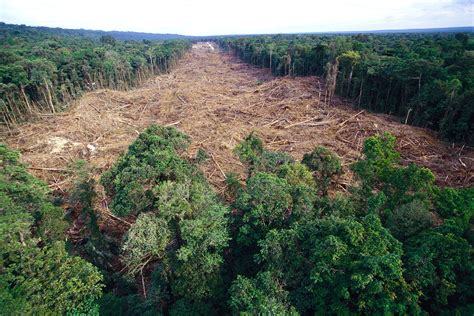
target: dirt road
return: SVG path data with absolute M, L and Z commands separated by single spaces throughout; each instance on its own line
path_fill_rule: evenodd
M 230 171 L 244 173 L 244 168 L 232 152 L 233 147 L 249 133 L 254 131 L 265 140 L 267 148 L 284 151 L 299 159 L 318 144 L 324 145 L 337 153 L 343 160 L 345 168 L 359 156 L 363 141 L 367 136 L 388 130 L 398 137 L 398 147 L 405 163 L 413 162 L 431 168 L 436 174 L 438 183 L 459 186 L 474 185 L 474 151 L 465 147 L 454 146 L 439 141 L 431 131 L 400 124 L 397 119 L 352 108 L 349 103 L 337 98 L 328 103 L 324 99 L 324 87 L 317 77 L 293 78 L 273 78 L 268 71 L 241 63 L 234 57 L 212 49 L 205 43 L 195 45 L 172 72 L 155 77 L 138 89 L 125 92 L 102 90 L 88 93 L 74 104 L 69 111 L 55 115 L 43 116 L 35 122 L 26 124 L 16 129 L 14 135 L 5 137 L 8 145 L 21 151 L 23 160 L 30 164 L 32 172 L 48 181 L 52 188 L 60 190 L 66 189 L 72 177 L 67 170 L 71 163 L 78 159 L 85 159 L 90 162 L 97 177 L 110 166 L 144 128 L 152 123 L 175 126 L 192 137 L 191 156 L 201 147 L 213 156 L 201 167 L 217 190 L 223 189 L 224 173 Z M 343 189 L 352 181 L 348 172 L 339 185 Z

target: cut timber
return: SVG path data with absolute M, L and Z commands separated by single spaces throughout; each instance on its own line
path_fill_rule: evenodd
M 338 125 L 339 128 L 344 126 L 345 124 L 351 120 L 352 120 L 361 114 L 365 112 L 366 111 L 362 110 L 361 111 L 347 119 Z
M 71 170 L 62 168 L 55 168 L 39 167 L 28 167 L 28 169 L 35 170 L 53 171 L 56 172 L 71 172 Z
M 123 223 L 129 226 L 133 225 L 132 224 L 118 217 L 117 217 L 114 215 L 109 211 L 103 211 L 102 213 L 112 218 L 113 219 L 114 219 Z
M 222 187 L 223 175 L 232 172 L 240 174 L 244 181 L 246 174 L 245 169 L 232 149 L 253 130 L 267 145 L 271 143 L 272 149 L 284 152 L 299 160 L 318 145 L 326 146 L 341 156 L 346 172 L 350 164 L 359 159 L 362 145 L 367 137 L 388 131 L 398 138 L 397 149 L 402 153 L 402 163 L 415 163 L 420 166 L 432 169 L 438 185 L 459 187 L 474 185 L 474 152 L 472 148 L 443 143 L 434 133 L 426 129 L 403 125 L 389 116 L 366 112 L 361 112 L 362 108 L 354 110 L 355 105 L 335 96 L 331 99 L 323 79 L 314 76 L 302 77 L 274 77 L 269 70 L 251 66 L 241 62 L 234 56 L 223 53 L 213 44 L 215 51 L 211 52 L 206 42 L 193 45 L 193 49 L 185 55 L 171 72 L 161 74 L 143 83 L 142 87 L 127 91 L 98 90 L 85 94 L 64 112 L 54 114 L 40 113 L 37 120 L 13 126 L 14 118 L 6 118 L 13 124 L 0 129 L 1 141 L 22 153 L 22 160 L 32 166 L 61 168 L 65 171 L 41 171 L 29 170 L 54 186 L 57 182 L 66 191 L 74 184 L 74 172 L 68 172 L 71 160 L 86 159 L 92 168 L 95 180 L 111 166 L 136 138 L 138 134 L 152 123 L 176 127 L 191 137 L 192 142 L 187 155 L 193 157 L 201 146 L 208 153 L 213 153 L 214 159 L 198 166 L 216 190 Z M 51 146 L 47 141 L 59 136 L 85 145 L 98 143 L 100 149 L 93 155 L 85 155 L 81 146 L 65 146 L 60 153 L 51 153 Z M 114 227 L 124 225 L 104 213 L 101 225 Z M 341 183 L 353 183 L 353 178 L 348 170 L 340 179 Z M 45 100 L 49 100 L 45 83 L 39 93 L 45 92 Z M 362 82 L 350 88 L 359 91 L 363 89 Z M 275 66 L 275 54 L 273 53 L 271 66 Z M 103 207 L 97 206 L 98 210 L 106 212 Z M 98 109 L 100 114 L 90 104 Z
M 227 178 L 224 172 L 218 163 L 215 159 L 213 154 L 211 153 L 210 155 L 212 159 L 217 166 L 224 178 L 224 179 L 228 179 Z
M 179 124 L 181 121 L 178 121 L 164 125 L 166 127 L 174 126 Z
M 328 120 L 307 124 L 306 123 L 310 122 L 318 118 L 318 116 L 315 117 L 289 125 L 284 127 L 286 129 L 296 126 L 302 125 L 317 126 L 325 125 L 330 124 L 337 121 L 338 120 Z

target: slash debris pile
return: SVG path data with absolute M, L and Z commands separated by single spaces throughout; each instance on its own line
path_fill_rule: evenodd
M 238 172 L 244 177 L 244 168 L 232 152 L 234 146 L 250 132 L 255 131 L 265 142 L 270 149 L 284 151 L 299 159 L 317 145 L 323 145 L 335 152 L 342 158 L 346 169 L 359 156 L 364 138 L 387 130 L 397 137 L 399 150 L 405 163 L 413 163 L 433 169 L 439 185 L 462 186 L 472 186 L 474 182 L 474 152 L 472 148 L 444 143 L 437 138 L 433 131 L 404 125 L 390 116 L 368 113 L 352 107 L 349 102 L 336 98 L 327 101 L 324 84 L 316 77 L 294 78 L 274 78 L 268 71 L 241 63 L 231 56 L 223 54 L 205 44 L 196 44 L 171 73 L 156 77 L 141 88 L 126 92 L 101 90 L 89 93 L 73 105 L 70 111 L 53 115 L 40 115 L 36 121 L 18 127 L 13 131 L 1 131 L 6 143 L 22 153 L 22 159 L 30 165 L 34 174 L 48 181 L 51 187 L 57 190 L 64 190 L 70 184 L 72 177 L 69 166 L 78 159 L 85 159 L 93 166 L 96 178 L 114 162 L 120 154 L 124 153 L 131 142 L 151 123 L 176 126 L 192 137 L 191 156 L 201 147 L 212 157 L 202 167 L 209 180 L 218 191 L 222 190 L 225 172 Z M 344 190 L 351 181 L 351 172 L 346 172 L 339 185 Z

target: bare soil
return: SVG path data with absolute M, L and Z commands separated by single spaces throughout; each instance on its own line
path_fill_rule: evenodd
M 93 166 L 96 179 L 113 164 L 140 132 L 152 123 L 174 126 L 192 137 L 191 156 L 201 147 L 212 156 L 201 168 L 217 191 L 223 190 L 224 172 L 236 172 L 245 177 L 244 167 L 232 152 L 235 145 L 253 130 L 265 141 L 267 148 L 286 152 L 298 159 L 318 145 L 323 145 L 337 153 L 342 159 L 345 169 L 359 157 L 364 139 L 371 135 L 388 131 L 396 135 L 404 164 L 413 163 L 432 169 L 439 185 L 462 186 L 472 186 L 474 182 L 474 149 L 442 142 L 433 131 L 401 124 L 399 119 L 385 115 L 375 114 L 353 107 L 349 101 L 335 97 L 330 102 L 326 101 L 323 80 L 317 77 L 273 77 L 267 70 L 244 64 L 233 56 L 211 49 L 207 43 L 196 44 L 169 74 L 160 75 L 148 81 L 143 87 L 130 91 L 100 90 L 88 93 L 72 105 L 70 110 L 57 114 L 42 115 L 35 121 L 19 126 L 10 132 L 2 131 L 2 137 L 9 146 L 20 151 L 24 162 L 28 163 L 33 173 L 47 181 L 54 190 L 67 190 L 73 176 L 70 170 L 71 164 L 78 159 L 85 159 Z M 351 172 L 347 172 L 338 185 L 344 191 L 353 180 Z

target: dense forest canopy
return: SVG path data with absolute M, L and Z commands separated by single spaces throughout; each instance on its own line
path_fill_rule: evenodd
M 358 180 L 347 193 L 335 192 L 335 184 L 342 171 L 339 157 L 324 147 L 316 147 L 299 162 L 284 153 L 269 151 L 253 132 L 235 148 L 235 153 L 248 168 L 248 177 L 243 184 L 235 174 L 228 174 L 224 199 L 216 195 L 199 169 L 199 164 L 210 157 L 202 149 L 192 158 L 186 153 L 191 138 L 173 128 L 153 125 L 143 132 L 111 169 L 102 175 L 101 182 L 109 198 L 112 213 L 130 223 L 123 238 L 114 238 L 98 228 L 97 219 L 101 215 L 94 210 L 95 183 L 82 168 L 68 203 L 85 224 L 82 242 L 69 244 L 68 250 L 84 259 L 70 255 L 65 251 L 63 231 L 67 224 L 60 209 L 52 204 L 44 184 L 27 174 L 16 153 L 0 146 L 0 196 L 2 203 L 0 218 L 2 257 L 0 269 L 2 273 L 1 310 L 11 313 L 38 312 L 126 315 L 317 314 L 473 314 L 474 273 L 473 242 L 474 188 L 457 189 L 436 187 L 431 170 L 414 165 L 400 166 L 394 137 L 387 133 L 366 139 L 362 158 L 351 167 Z
M 235 53 L 243 60 L 258 66 L 270 68 L 273 74 L 282 76 L 289 75 L 312 75 L 325 76 L 329 97 L 335 93 L 343 97 L 352 99 L 355 106 L 361 107 L 377 112 L 387 113 L 401 117 L 402 121 L 417 126 L 427 127 L 439 131 L 442 136 L 450 140 L 474 144 L 474 37 L 472 32 L 467 33 L 443 33 L 385 34 L 381 35 L 371 34 L 343 35 L 279 35 L 225 38 L 217 40 L 222 47 Z
M 190 42 L 177 40 L 169 41 L 119 41 L 109 34 L 94 38 L 79 36 L 80 32 L 70 32 L 60 29 L 56 32 L 37 28 L 0 24 L 0 122 L 11 126 L 40 112 L 48 111 L 53 113 L 59 111 L 86 91 L 107 88 L 124 90 L 141 84 L 150 76 L 169 70 L 190 46 Z

